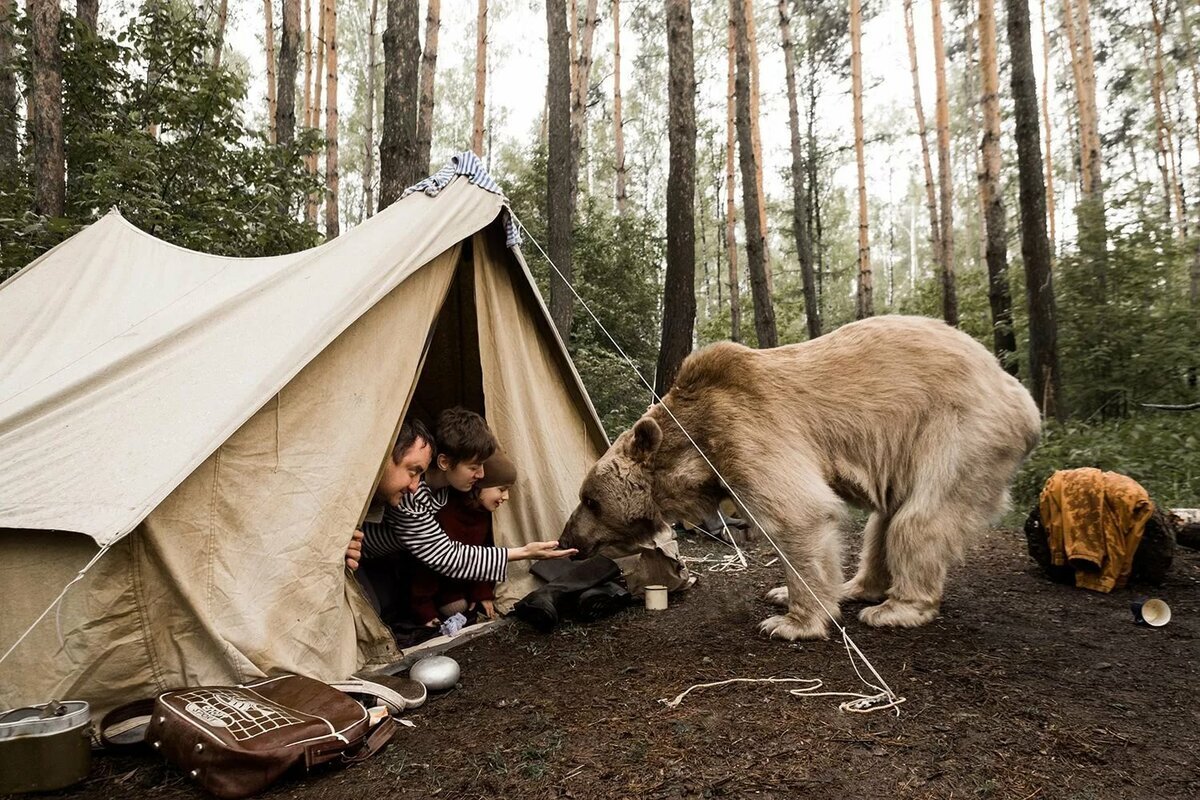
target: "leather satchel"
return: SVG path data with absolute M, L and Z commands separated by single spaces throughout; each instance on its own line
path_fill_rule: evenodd
M 163 693 L 154 700 L 130 704 L 110 713 L 102 724 L 102 731 L 120 729 L 122 721 L 149 712 L 151 716 L 144 741 L 213 795 L 228 800 L 237 800 L 260 792 L 288 771 L 331 763 L 348 764 L 364 760 L 383 748 L 395 732 L 396 724 L 390 713 L 372 728 L 368 710 L 350 695 L 324 682 L 289 674 L 240 686 L 186 688 Z M 377 697 L 388 692 L 387 688 L 359 681 L 349 691 Z M 414 705 L 410 701 L 396 710 Z

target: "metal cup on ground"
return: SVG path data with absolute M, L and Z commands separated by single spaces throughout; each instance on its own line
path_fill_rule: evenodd
M 0 713 L 0 795 L 23 792 L 53 790 L 67 787 L 87 777 L 91 765 L 90 708 L 87 702 L 69 700 L 15 709 Z
M 1156 627 L 1162 627 L 1170 621 L 1172 614 L 1169 605 L 1161 599 L 1140 597 L 1131 602 L 1131 610 L 1135 623 Z
M 668 591 L 666 585 L 649 585 L 644 587 L 644 595 L 645 607 L 647 610 L 654 611 L 664 610 L 668 608 Z

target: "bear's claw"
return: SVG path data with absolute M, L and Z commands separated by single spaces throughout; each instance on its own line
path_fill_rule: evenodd
M 759 631 L 767 635 L 771 638 L 780 638 L 788 641 L 807 640 L 822 640 L 828 638 L 827 622 L 814 618 L 804 622 L 789 614 L 769 617 L 759 625 Z

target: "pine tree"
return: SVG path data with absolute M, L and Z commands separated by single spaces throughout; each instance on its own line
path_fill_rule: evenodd
M 663 300 L 662 336 L 655 381 L 655 391 L 660 397 L 669 390 L 681 364 L 692 348 L 696 309 L 695 286 L 695 211 L 694 207 L 696 148 L 695 81 L 693 46 L 693 24 L 690 0 L 666 0 L 668 55 L 668 116 L 669 164 L 666 218 L 667 252 Z
M 420 65 L 418 113 L 416 136 L 416 160 L 424 172 L 430 169 L 436 66 L 438 51 L 440 24 L 440 0 L 428 0 L 428 4 L 425 29 L 425 42 Z
M 99 0 L 77 0 L 76 7 L 76 17 L 92 34 L 96 34 L 99 6 Z M 3 6 L 0 4 L 0 13 L 3 13 Z
M 277 100 L 275 121 L 276 139 L 280 144 L 291 145 L 295 138 L 296 117 L 295 108 L 295 95 L 300 39 L 300 0 L 282 0 L 282 21 L 279 54 Z
M 943 319 L 949 324 L 958 327 L 958 305 L 955 281 L 953 221 L 953 197 L 951 181 L 949 110 L 946 82 L 945 52 L 940 0 L 932 0 L 933 35 L 936 85 L 936 121 L 938 148 L 939 196 L 939 233 L 941 248 L 940 266 L 941 270 Z
M 778 339 L 773 303 L 768 282 L 765 245 L 759 218 L 760 210 L 757 193 L 760 167 L 757 161 L 752 137 L 751 66 L 747 24 L 748 11 L 745 0 L 733 0 L 733 13 L 735 24 L 736 73 L 735 86 L 739 158 L 742 178 L 747 260 L 755 312 L 755 326 L 759 348 L 777 347 Z
M 620 0 L 612 0 L 613 28 L 613 67 L 614 71 L 613 114 L 615 177 L 615 198 L 617 215 L 625 215 L 627 202 L 626 173 L 621 78 L 620 21 Z
M 382 37 L 385 64 L 383 129 L 380 147 L 380 172 L 379 205 L 380 211 L 397 200 L 405 188 L 420 180 L 428 166 L 420 164 L 416 136 L 421 49 L 419 38 L 419 4 L 410 0 L 387 0 L 387 26 Z
M 1062 396 L 1057 343 L 1057 327 L 1053 281 L 1050 265 L 1050 249 L 1046 234 L 1045 192 L 1038 125 L 1038 105 L 1031 44 L 1028 0 L 1005 0 L 1011 69 L 1011 88 L 1014 104 L 1015 136 L 1018 154 L 1019 200 L 1021 224 L 1021 248 L 1025 271 L 1029 322 L 1030 380 L 1033 396 L 1043 414 L 1063 420 L 1066 415 L 1066 405 Z
M 570 37 L 564 0 L 546 0 L 548 59 L 547 104 L 548 151 L 547 172 L 547 217 L 549 256 L 558 271 L 550 279 L 550 310 L 552 319 L 563 341 L 569 343 L 573 310 L 573 300 L 570 284 L 572 277 L 571 228 L 573 223 L 575 199 L 573 152 L 571 129 L 571 76 Z
M 327 48 L 326 67 L 327 71 L 326 102 L 326 187 L 325 234 L 327 239 L 335 238 L 340 233 L 339 210 L 338 131 L 337 15 L 337 0 L 325 0 L 327 17 L 326 26 Z
M 729 271 L 729 292 L 731 311 L 731 341 L 741 342 L 740 279 L 736 238 L 736 174 L 735 163 L 737 130 L 736 125 L 736 45 L 735 0 L 729 0 L 727 55 L 727 111 L 725 161 L 726 212 L 725 217 L 725 238 Z
M 985 215 L 986 259 L 989 281 L 988 295 L 992 316 L 994 354 L 1012 374 L 1017 374 L 1015 332 L 1013 327 L 1012 306 L 1008 275 L 1006 214 L 1000 177 L 1001 166 L 999 80 L 994 0 L 978 0 L 978 28 L 984 129 L 981 146 L 983 168 L 980 173 L 980 192 Z
M 858 223 L 858 275 L 856 305 L 856 319 L 863 319 L 874 315 L 873 298 L 873 277 L 870 259 L 870 245 L 864 149 L 861 31 L 862 21 L 861 0 L 850 0 L 850 31 L 852 51 L 851 60 L 854 128 L 857 171 L 857 192 L 859 212 Z
M 809 212 L 803 161 L 803 145 L 800 128 L 798 102 L 795 73 L 795 60 L 788 7 L 788 0 L 778 0 L 781 41 L 784 56 L 786 89 L 788 98 L 793 204 L 793 233 L 801 269 L 808 338 L 813 339 L 821 335 L 820 309 L 817 297 L 811 240 L 807 223 Z
M 15 9 L 15 0 L 0 0 L 0 188 L 11 188 L 15 185 L 18 147 L 17 114 L 17 92 L 15 67 L 13 63 L 14 49 L 14 40 L 11 17 Z
M 912 0 L 904 0 L 904 17 L 911 70 L 915 109 L 924 170 L 926 199 L 929 218 L 929 237 L 933 258 L 940 264 L 942 253 L 936 193 L 927 134 L 927 128 L 921 96 L 912 6 Z
M 228 13 L 228 0 L 221 0 L 218 10 L 215 41 L 212 64 L 214 70 L 220 67 L 222 59 L 224 46 L 224 37 L 227 25 Z
M 62 108 L 62 55 L 58 37 L 60 10 L 58 0 L 28 0 L 27 7 L 31 22 L 31 37 L 30 70 L 32 81 L 27 105 L 28 133 L 32 141 L 33 163 L 34 212 L 47 217 L 62 217 L 65 210 L 65 161 Z
M 475 90 L 471 150 L 481 156 L 484 150 L 485 103 L 487 63 L 487 26 L 488 4 L 487 0 L 478 0 L 476 39 Z
M 265 43 L 267 67 L 266 78 L 267 115 L 268 125 L 268 139 L 273 143 L 277 141 L 276 118 L 277 99 L 276 60 L 273 15 L 273 0 L 264 0 Z
M 366 96 L 366 127 L 364 141 L 364 161 L 363 176 L 365 216 L 369 218 L 375 212 L 375 124 L 377 65 L 376 61 L 377 37 L 378 0 L 371 0 L 368 35 L 367 91 Z

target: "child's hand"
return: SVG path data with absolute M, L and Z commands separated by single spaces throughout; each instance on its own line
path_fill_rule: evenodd
M 494 600 L 480 600 L 479 605 L 481 612 L 486 619 L 495 619 L 497 615 L 495 609 Z
M 532 560 L 542 560 L 560 558 L 568 558 L 578 553 L 577 549 L 572 548 L 563 550 L 558 549 L 558 541 L 550 541 L 548 542 L 532 542 L 515 550 L 520 554 L 517 558 Z
M 345 555 L 345 560 L 347 567 L 353 571 L 357 570 L 360 561 L 362 557 L 362 543 L 364 535 L 363 531 L 356 529 L 347 547 Z

